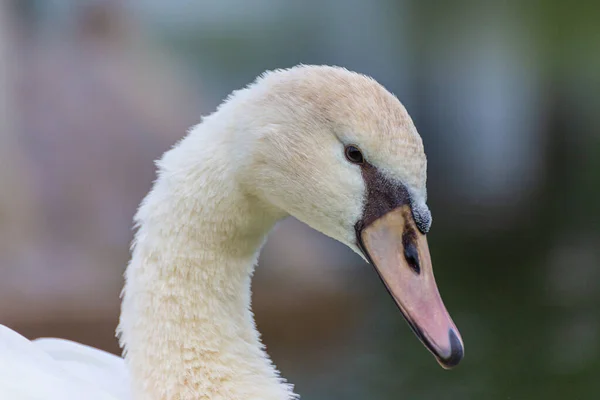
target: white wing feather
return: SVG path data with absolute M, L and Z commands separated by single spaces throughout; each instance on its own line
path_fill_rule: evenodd
M 128 375 L 123 359 L 100 350 L 62 339 L 40 339 L 32 342 L 7 327 L 0 325 L 0 400 L 7 400 L 129 400 L 129 391 Z

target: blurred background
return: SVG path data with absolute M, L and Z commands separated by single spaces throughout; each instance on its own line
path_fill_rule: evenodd
M 119 311 L 119 294 L 132 236 L 131 220 L 138 203 L 152 185 L 154 161 L 204 115 L 211 112 L 228 93 L 252 81 L 261 71 L 299 64 L 336 64 L 373 76 L 398 96 L 412 115 L 423 138 L 429 161 L 429 204 L 435 217 L 429 239 L 439 289 L 465 340 L 466 358 L 457 370 L 443 371 L 411 332 L 372 269 L 343 246 L 290 219 L 280 225 L 263 252 L 254 285 L 254 305 L 259 327 L 274 361 L 305 399 L 596 399 L 600 390 L 600 51 L 600 3 L 559 1 L 431 2 L 412 0 L 309 0 L 299 1 L 195 0 L 0 0 L 0 321 L 30 337 L 60 336 L 119 353 L 114 333 Z

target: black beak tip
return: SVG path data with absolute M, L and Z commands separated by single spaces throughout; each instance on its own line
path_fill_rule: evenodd
M 450 369 L 458 365 L 464 356 L 464 348 L 462 343 L 453 329 L 450 329 L 448 335 L 449 333 L 449 340 L 451 348 L 450 354 L 448 357 L 439 359 L 440 364 L 446 369 Z

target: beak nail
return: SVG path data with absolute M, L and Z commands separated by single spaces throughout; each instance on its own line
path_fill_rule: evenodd
M 450 353 L 449 357 L 440 360 L 440 362 L 444 368 L 449 369 L 455 367 L 461 361 L 464 356 L 464 348 L 462 343 L 454 329 L 450 329 L 449 332 Z

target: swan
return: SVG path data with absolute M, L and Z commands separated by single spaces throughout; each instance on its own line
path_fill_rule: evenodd
M 275 223 L 290 215 L 350 247 L 373 266 L 415 334 L 444 368 L 455 367 L 464 356 L 462 338 L 442 302 L 434 278 L 426 237 L 432 218 L 426 203 L 426 161 L 422 141 L 407 111 L 398 99 L 372 78 L 340 67 L 303 65 L 264 73 L 243 90 L 235 91 L 212 113 L 198 124 L 157 162 L 158 177 L 135 215 L 136 230 L 122 294 L 121 315 L 117 331 L 124 358 L 63 339 L 28 340 L 6 327 L 0 327 L 0 399 L 126 399 L 287 400 L 297 398 L 292 385 L 283 379 L 265 351 L 251 311 L 251 278 L 262 245 Z

